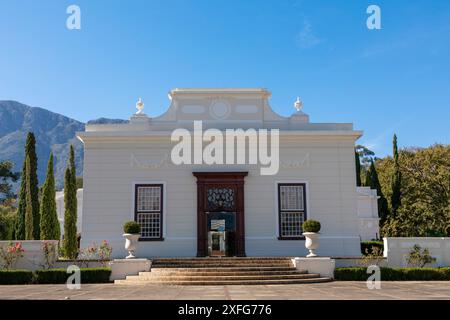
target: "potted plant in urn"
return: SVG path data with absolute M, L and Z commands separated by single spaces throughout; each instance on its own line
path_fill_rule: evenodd
M 318 255 L 314 252 L 319 246 L 318 240 L 319 236 L 319 233 L 321 226 L 320 222 L 313 220 L 307 220 L 302 224 L 303 234 L 306 237 L 305 246 L 309 251 L 309 254 L 307 255 L 308 259 L 310 257 L 315 257 Z
M 133 221 L 129 221 L 124 224 L 123 230 L 124 232 L 123 236 L 126 240 L 125 245 L 125 249 L 128 251 L 129 255 L 125 258 L 128 259 L 132 259 L 136 258 L 134 254 L 135 251 L 137 247 L 138 242 L 140 235 L 140 226 L 137 222 Z

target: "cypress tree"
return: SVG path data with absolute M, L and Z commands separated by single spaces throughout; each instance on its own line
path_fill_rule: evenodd
M 356 150 L 355 153 L 355 158 L 356 176 L 356 184 L 357 186 L 361 186 L 361 167 L 359 154 Z
M 72 178 L 73 187 L 75 188 L 75 193 L 77 189 L 76 166 L 75 165 L 75 158 L 73 145 L 71 145 L 70 148 L 70 155 L 69 157 L 70 167 Z M 77 204 L 77 202 L 75 202 L 75 207 Z
M 375 189 L 377 190 L 377 194 L 379 197 L 377 202 L 378 204 L 378 214 L 381 220 L 381 224 L 383 224 L 389 212 L 388 211 L 388 206 L 387 201 L 383 193 L 376 168 L 373 161 L 372 160 L 368 171 L 366 177 L 366 181 L 365 185 L 370 187 L 371 189 Z
M 16 217 L 14 235 L 14 240 L 25 240 L 25 220 L 26 198 L 26 181 L 25 177 L 27 176 L 26 171 L 26 161 L 24 161 L 23 169 L 21 175 L 22 177 L 20 190 L 19 194 L 18 207 Z
M 55 183 L 53 163 L 53 153 L 51 153 L 49 159 L 47 168 L 46 179 L 42 191 L 42 197 L 40 209 L 40 240 L 60 240 L 60 228 L 56 209 L 55 192 Z
M 64 198 L 65 209 L 64 218 L 64 250 L 65 254 L 68 258 L 75 259 L 77 256 L 78 247 L 77 238 L 77 200 L 76 177 L 73 146 L 70 146 L 70 152 L 69 163 L 65 173 Z
M 373 188 L 374 182 L 372 179 L 373 177 L 372 168 L 374 168 L 373 163 L 373 161 L 371 161 L 371 165 L 369 167 L 366 172 L 364 186 L 368 187 Z
M 34 240 L 34 225 L 33 206 L 31 186 L 31 178 L 28 174 L 25 178 L 26 194 L 25 217 L 25 240 Z M 27 156 L 25 161 L 26 165 L 26 172 L 30 172 L 31 168 L 31 163 L 30 158 L 31 157 Z
M 394 133 L 393 142 L 393 154 L 394 166 L 394 170 L 391 183 L 392 192 L 391 199 L 391 205 L 393 216 L 396 216 L 397 211 L 401 204 L 401 174 L 399 164 L 399 157 L 397 145 L 397 137 Z
M 39 224 L 39 196 L 37 172 L 37 158 L 35 150 L 35 138 L 33 133 L 29 132 L 27 136 L 25 147 L 23 168 L 21 178 L 21 185 L 19 195 L 18 209 L 16 218 L 15 229 L 15 240 L 23 240 L 26 238 L 25 225 L 25 220 L 27 199 L 26 182 L 29 177 L 30 181 L 30 194 L 32 206 L 33 224 L 33 238 L 38 240 L 40 235 Z M 26 166 L 27 156 L 29 159 L 29 170 L 27 170 Z

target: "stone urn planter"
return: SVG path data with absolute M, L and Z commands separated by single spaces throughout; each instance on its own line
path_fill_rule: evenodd
M 123 236 L 125 239 L 125 249 L 128 251 L 129 255 L 125 257 L 127 258 L 125 259 L 132 259 L 136 258 L 135 253 L 136 250 L 138 245 L 138 241 L 140 237 L 140 225 L 134 221 L 130 221 L 124 224 L 124 232 Z
M 309 250 L 309 254 L 305 257 L 317 257 L 316 250 L 319 246 L 319 245 L 318 241 L 319 233 L 309 232 L 304 232 L 303 235 L 304 235 L 306 239 L 305 243 L 305 247 Z
M 311 258 L 309 257 L 317 257 L 316 250 L 319 246 L 319 232 L 321 227 L 320 222 L 313 220 L 308 220 L 304 222 L 302 227 L 304 232 L 303 233 L 306 239 L 305 243 L 305 247 L 309 250 L 309 254 L 305 257 Z

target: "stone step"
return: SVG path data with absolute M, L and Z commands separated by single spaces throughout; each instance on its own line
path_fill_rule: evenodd
M 178 261 L 290 261 L 291 259 L 292 258 L 284 257 L 202 257 L 198 258 L 186 257 L 184 258 L 153 258 L 153 261 L 175 262 Z
M 169 285 L 261 285 L 284 284 L 300 284 L 315 283 L 330 282 L 331 280 L 330 278 L 320 277 L 315 278 L 299 279 L 283 279 L 263 280 L 259 279 L 255 280 L 223 280 L 219 281 L 215 280 L 207 281 L 161 281 L 155 282 L 151 281 L 131 280 L 115 280 L 115 284 L 128 285 L 146 285 L 150 284 Z
M 320 274 L 284 274 L 280 275 L 225 275 L 227 276 L 222 275 L 218 276 L 214 275 L 182 275 L 160 276 L 150 275 L 140 276 L 127 276 L 126 280 L 134 281 L 155 282 L 180 281 L 217 281 L 240 280 L 266 280 L 289 279 L 301 279 L 320 278 Z
M 199 270 L 195 271 L 191 269 L 183 269 L 183 271 L 173 271 L 165 269 L 159 270 L 153 270 L 150 272 L 139 272 L 139 276 L 147 276 L 152 275 L 156 276 L 187 275 L 217 276 L 238 275 L 272 275 L 295 274 L 306 274 L 306 271 L 299 270 L 292 268 L 293 269 L 285 270 L 249 270 L 231 271 L 227 269 L 225 270 L 209 269 L 211 270 Z
M 218 267 L 212 268 L 214 267 L 181 267 L 183 268 L 177 267 L 164 268 L 156 267 L 151 267 L 151 272 L 233 272 L 260 271 L 258 272 L 267 271 L 287 271 L 298 270 L 291 266 L 246 266 Z
M 163 261 L 167 262 L 182 261 L 289 261 L 292 259 L 290 258 L 284 258 L 286 257 L 281 258 L 275 257 L 267 257 L 263 258 L 259 257 L 207 257 L 203 258 L 153 258 L 154 261 Z
M 244 263 L 240 264 L 230 263 L 223 263 L 211 264 L 213 263 L 205 264 L 180 264 L 174 263 L 172 264 L 152 264 L 152 268 L 208 268 L 231 267 L 253 267 L 257 266 L 270 267 L 292 267 L 292 264 L 285 263 L 275 264 L 250 264 Z
M 290 259 L 254 259 L 232 258 L 217 258 L 219 259 L 213 258 L 215 259 L 207 258 L 192 258 L 190 259 L 153 259 L 154 262 L 168 263 L 187 262 L 193 262 L 206 263 L 211 262 L 215 263 L 220 262 L 244 262 L 251 263 L 278 262 L 289 262 L 292 260 Z
M 218 267 L 222 266 L 226 267 L 241 266 L 250 266 L 248 267 L 257 266 L 294 266 L 290 263 L 285 262 L 275 263 L 249 263 L 243 262 L 239 263 L 231 262 L 219 262 L 215 263 L 211 262 L 207 263 L 194 263 L 184 262 L 182 263 L 152 263 L 152 266 L 155 267 L 165 268 L 166 267 L 176 267 L 181 266 L 198 267 L 202 266 L 209 267 L 213 266 L 214 267 Z
M 208 257 L 206 258 L 159 258 L 153 259 L 151 271 L 147 272 L 141 272 L 137 275 L 127 276 L 125 280 L 116 280 L 115 283 L 120 284 L 154 284 L 177 285 L 229 285 L 280 284 L 303 283 L 311 283 L 331 281 L 331 279 L 322 277 L 318 274 L 309 274 L 304 270 L 298 270 L 294 267 L 290 258 L 282 257 L 224 257 L 220 258 L 214 257 Z

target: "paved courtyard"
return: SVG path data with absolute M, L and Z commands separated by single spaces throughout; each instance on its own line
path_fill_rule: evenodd
M 348 299 L 353 300 L 364 299 L 450 299 L 450 281 L 444 282 L 383 282 L 380 290 L 368 290 L 365 282 L 339 282 L 291 285 L 217 286 L 171 286 L 149 285 L 126 286 L 110 284 L 86 284 L 79 290 L 68 290 L 65 285 L 16 285 L 0 286 L 0 299 L 156 299 L 179 300 L 210 299 L 226 300 L 241 299 L 261 300 L 278 299 L 286 300 L 291 299 L 317 300 L 324 299 Z

